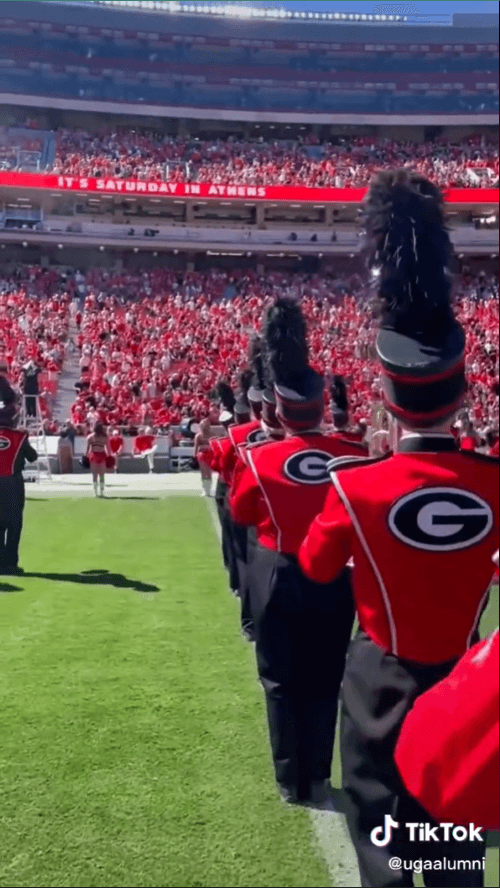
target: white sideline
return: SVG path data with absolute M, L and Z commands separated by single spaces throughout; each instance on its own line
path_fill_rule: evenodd
M 332 887 L 338 888 L 360 888 L 361 884 L 356 855 L 350 839 L 345 818 L 342 813 L 334 811 L 308 809 L 313 828 L 314 837 L 325 860 Z M 221 531 L 214 500 L 206 498 L 206 503 L 213 527 L 219 542 L 221 541 Z

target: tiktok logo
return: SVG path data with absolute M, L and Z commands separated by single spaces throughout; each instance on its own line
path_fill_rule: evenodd
M 374 828 L 371 832 L 370 837 L 373 844 L 379 847 L 383 847 L 388 845 L 392 838 L 392 830 L 399 828 L 399 823 L 392 819 L 391 815 L 384 815 L 384 825 Z

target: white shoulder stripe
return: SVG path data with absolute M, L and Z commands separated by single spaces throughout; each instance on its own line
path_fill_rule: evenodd
M 264 499 L 269 512 L 269 514 L 277 532 L 277 541 L 278 551 L 281 552 L 282 531 L 277 522 L 269 499 L 262 484 L 253 459 L 250 450 L 247 451 L 249 465 Z
M 354 462 L 365 462 L 370 460 L 370 457 L 362 456 L 351 455 L 349 456 L 334 457 L 327 465 L 327 471 L 330 473 L 337 471 L 343 467 L 341 466 Z
M 380 571 L 368 544 L 356 515 L 348 498 L 343 489 L 335 472 L 331 472 L 332 481 L 343 504 L 350 518 L 361 545 L 369 561 L 376 578 L 379 585 L 386 612 L 389 627 L 391 642 L 391 653 L 398 657 L 398 647 L 397 632 L 392 611 L 389 595 Z

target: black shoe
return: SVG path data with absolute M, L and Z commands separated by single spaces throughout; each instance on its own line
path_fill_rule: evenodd
M 283 803 L 291 805 L 295 805 L 300 804 L 298 795 L 298 791 L 295 786 L 291 786 L 280 784 L 277 785 L 280 799 Z
M 24 574 L 24 570 L 19 567 L 9 566 L 0 567 L 0 575 L 19 576 Z
M 309 791 L 306 798 L 304 799 L 304 803 L 309 807 L 314 807 L 322 809 L 333 809 L 333 790 L 330 782 L 327 778 L 323 780 L 311 781 L 309 787 Z
M 248 620 L 243 622 L 241 628 L 241 634 L 244 639 L 250 642 L 255 642 L 254 622 Z

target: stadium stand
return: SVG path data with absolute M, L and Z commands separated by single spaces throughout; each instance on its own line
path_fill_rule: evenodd
M 340 145 L 299 144 L 258 142 L 251 144 L 234 140 L 189 142 L 124 130 L 97 133 L 59 131 L 56 154 L 52 171 L 58 175 L 131 178 L 180 182 L 194 181 L 240 185 L 278 185 L 316 187 L 366 187 L 377 169 L 410 166 L 443 187 L 472 187 L 479 184 L 497 187 L 499 171 L 498 144 L 489 144 L 479 133 L 456 145 L 444 139 L 417 145 L 411 142 L 363 137 L 343 138 Z
M 252 273 L 212 271 L 206 274 L 193 272 L 182 275 L 159 269 L 114 274 L 91 268 L 84 281 L 87 291 L 83 313 L 76 312 L 80 375 L 79 392 L 72 407 L 72 420 L 80 433 L 87 433 L 98 419 L 131 435 L 147 424 L 162 432 L 188 418 L 217 417 L 211 392 L 222 374 L 235 386 L 244 366 L 250 332 L 257 329 L 264 309 L 275 298 L 286 293 L 300 300 L 309 322 L 311 353 L 316 356 L 315 364 L 322 373 L 340 372 L 349 379 L 353 420 L 368 419 L 371 405 L 380 399 L 376 365 L 371 362 L 373 340 L 370 307 L 370 291 L 356 275 L 345 279 L 271 272 L 263 276 Z M 25 360 L 36 355 L 46 370 L 45 390 L 56 377 L 62 363 L 69 320 L 69 304 L 77 289 L 74 278 L 64 280 L 54 272 L 31 268 L 18 272 L 14 279 L 0 282 L 0 325 L 4 338 L 3 355 L 15 380 Z M 464 274 L 456 284 L 459 317 L 467 323 L 470 412 L 478 429 L 498 426 L 497 388 L 499 344 L 498 337 L 498 279 Z M 47 301 L 33 303 L 33 294 Z M 30 323 L 23 329 L 22 314 Z
M 445 31 L 423 25 L 405 28 L 402 17 L 369 22 L 309 21 L 303 34 L 304 22 L 272 22 L 276 30 L 270 35 L 268 22 L 256 20 L 232 21 L 203 14 L 203 7 L 192 7 L 199 15 L 179 14 L 173 18 L 154 11 L 136 10 L 126 29 L 117 9 L 94 3 L 92 26 L 86 9 L 72 3 L 71 24 L 63 4 L 44 4 L 26 10 L 11 2 L 3 2 L 0 24 L 0 46 L 3 62 L 0 72 L 0 91 L 13 94 L 54 95 L 65 98 L 187 107 L 320 112 L 343 111 L 365 111 L 369 104 L 371 113 L 412 113 L 493 112 L 498 109 L 498 44 L 492 37 L 492 28 L 451 26 Z

